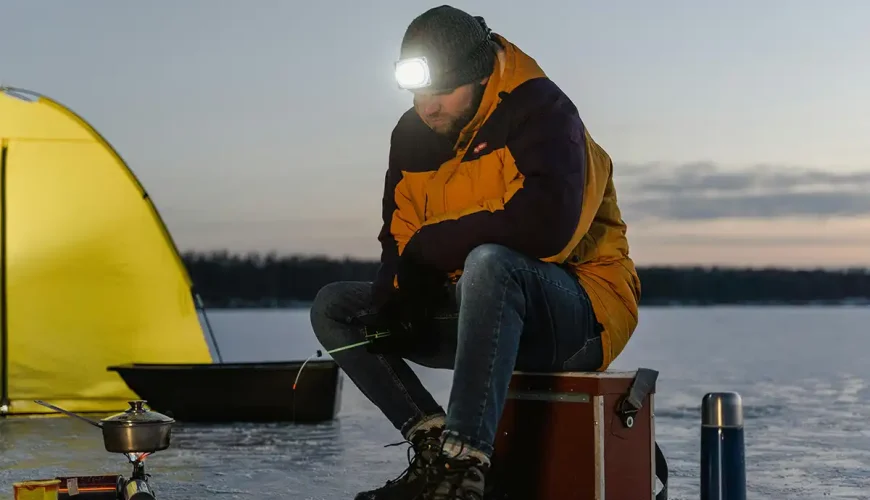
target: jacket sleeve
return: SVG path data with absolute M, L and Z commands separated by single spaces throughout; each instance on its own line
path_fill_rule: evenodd
M 393 288 L 397 265 L 398 255 L 398 247 L 397 242 L 390 229 L 393 211 L 395 210 L 395 202 L 393 196 L 395 183 L 391 178 L 391 173 L 388 169 L 385 175 L 384 190 L 382 200 L 382 225 L 378 235 L 378 239 L 381 245 L 380 265 L 373 283 L 372 293 L 374 306 L 379 307 L 385 303 Z
M 378 239 L 381 245 L 380 265 L 373 283 L 373 302 L 375 306 L 383 305 L 396 287 L 396 274 L 399 255 L 420 224 L 413 207 L 396 154 L 395 149 L 391 148 L 389 166 L 385 175 L 384 188 L 382 199 L 382 225 L 378 235 Z
M 516 173 L 507 183 L 505 195 L 500 199 L 488 200 L 451 217 L 427 222 L 413 237 L 421 239 L 414 246 L 421 249 L 423 260 L 446 272 L 462 268 L 467 254 L 480 244 L 491 243 L 500 244 L 535 258 L 550 260 L 578 242 L 588 228 L 579 228 L 588 168 L 585 129 L 575 107 L 564 94 L 558 93 L 556 97 L 536 106 L 530 106 L 531 112 L 510 127 L 506 146 L 516 165 Z

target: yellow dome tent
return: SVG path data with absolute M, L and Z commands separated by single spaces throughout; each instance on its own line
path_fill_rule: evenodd
M 0 319 L 0 414 L 11 415 L 53 412 L 32 400 L 44 400 L 76 412 L 104 412 L 125 410 L 130 399 L 138 399 L 117 373 L 107 371 L 107 366 L 128 363 L 211 363 L 211 356 L 200 325 L 191 282 L 179 254 L 151 200 L 125 162 L 93 128 L 65 106 L 33 92 L 6 87 L 0 91 Z

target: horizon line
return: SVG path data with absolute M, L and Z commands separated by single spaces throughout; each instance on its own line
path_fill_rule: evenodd
M 870 264 L 795 266 L 769 264 L 765 265 L 711 264 L 688 263 L 672 264 L 639 264 L 635 261 L 635 265 L 638 270 L 664 269 L 675 270 L 710 270 L 751 271 L 822 272 L 870 272 Z M 236 251 L 225 248 L 217 248 L 205 250 L 188 248 L 184 249 L 179 248 L 179 253 L 183 259 L 188 255 L 199 256 L 208 256 L 218 254 L 244 259 L 254 256 L 259 257 L 267 257 L 271 256 L 279 260 L 293 259 L 306 260 L 322 260 L 336 262 L 353 262 L 365 264 L 379 264 L 381 259 L 374 257 L 366 257 L 349 255 L 335 256 L 323 253 L 272 250 L 268 251 L 256 250 Z

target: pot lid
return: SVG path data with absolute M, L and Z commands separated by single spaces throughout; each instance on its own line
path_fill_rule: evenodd
M 130 408 L 123 412 L 103 419 L 102 422 L 107 423 L 143 424 L 154 423 L 171 423 L 175 420 L 158 412 L 153 411 L 144 407 L 145 401 L 143 400 L 129 401 Z

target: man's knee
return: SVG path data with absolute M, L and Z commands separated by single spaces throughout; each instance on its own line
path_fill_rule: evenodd
M 336 324 L 349 324 L 352 319 L 362 314 L 371 302 L 371 291 L 369 283 L 361 282 L 334 282 L 324 286 L 317 293 L 310 309 L 310 320 L 315 334 L 321 343 L 328 342 L 336 333 Z
M 516 261 L 524 256 L 506 246 L 495 244 L 483 244 L 476 247 L 467 255 L 464 266 L 463 275 L 468 277 L 470 281 L 475 281 L 496 278 L 500 279 L 511 273 L 515 266 Z

